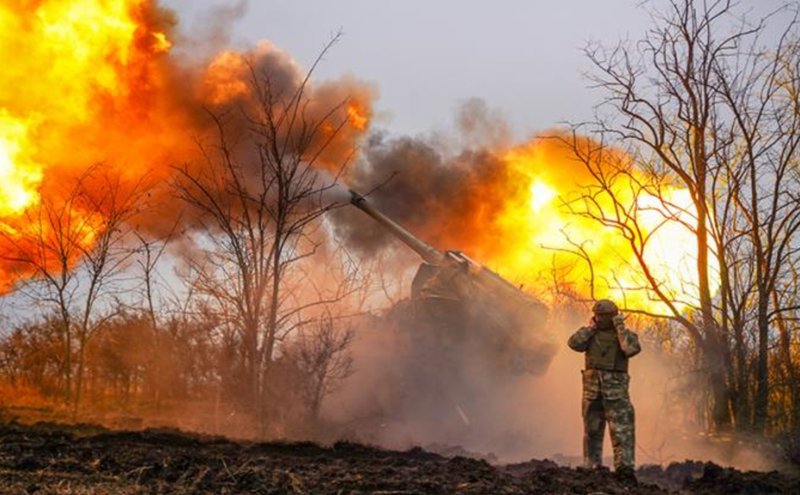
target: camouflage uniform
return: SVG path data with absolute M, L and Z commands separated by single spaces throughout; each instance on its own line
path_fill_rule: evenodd
M 629 397 L 629 385 L 630 377 L 627 372 L 627 360 L 641 351 L 638 336 L 626 328 L 622 317 L 614 315 L 613 320 L 607 320 L 605 326 L 597 323 L 581 328 L 570 337 L 568 344 L 574 351 L 586 353 L 586 368 L 583 372 L 583 390 L 582 413 L 584 420 L 584 461 L 587 467 L 594 467 L 602 465 L 602 450 L 606 423 L 608 423 L 613 447 L 615 469 L 633 469 L 635 461 L 635 419 L 634 408 Z

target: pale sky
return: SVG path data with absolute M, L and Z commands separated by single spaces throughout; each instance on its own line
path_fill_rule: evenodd
M 250 0 L 243 16 L 234 24 L 230 43 L 239 49 L 266 37 L 291 53 L 300 64 L 307 67 L 333 32 L 341 29 L 346 35 L 320 68 L 318 75 L 331 78 L 348 72 L 377 85 L 381 94 L 376 107 L 388 117 L 380 124 L 394 133 L 414 135 L 436 129 L 446 129 L 459 102 L 472 97 L 484 98 L 490 108 L 499 109 L 511 123 L 514 133 L 520 138 L 562 122 L 588 119 L 598 98 L 581 74 L 589 68 L 581 50 L 590 39 L 612 44 L 623 38 L 638 39 L 650 24 L 649 14 L 640 6 L 643 0 L 395 0 Z M 237 0 L 161 0 L 179 14 L 182 29 L 189 31 L 206 21 L 212 6 L 237 5 Z M 741 0 L 742 9 L 761 15 L 785 2 L 778 0 Z M 656 0 L 653 5 L 664 5 L 664 0 Z
M 382 125 L 395 133 L 416 134 L 446 127 L 460 101 L 472 97 L 482 97 L 490 107 L 500 109 L 510 122 L 519 138 L 565 120 L 587 119 L 596 100 L 580 73 L 587 68 L 580 50 L 590 38 L 610 41 L 640 34 L 648 18 L 635 0 L 500 0 L 494 1 L 450 0 L 251 0 L 244 16 L 234 25 L 231 42 L 240 48 L 266 37 L 292 54 L 304 67 L 311 63 L 332 32 L 342 29 L 346 35 L 317 72 L 325 78 L 349 72 L 378 86 L 381 95 L 376 108 L 388 115 Z M 237 4 L 231 0 L 162 0 L 179 14 L 181 28 L 188 31 L 206 21 L 202 14 L 212 6 Z

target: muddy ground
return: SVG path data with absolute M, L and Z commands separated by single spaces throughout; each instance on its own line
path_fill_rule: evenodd
M 722 494 L 800 493 L 800 480 L 790 475 L 774 473 L 744 473 L 698 462 L 674 464 L 666 468 L 644 467 L 637 472 L 638 482 L 617 479 L 612 473 L 560 467 L 548 460 L 494 467 L 483 460 L 460 457 L 445 457 L 418 449 L 401 452 L 388 451 L 352 443 L 339 443 L 326 447 L 310 443 L 247 443 L 164 430 L 127 432 L 111 431 L 92 426 L 62 426 L 44 423 L 28 426 L 12 423 L 0 424 L 0 493 L 27 494 L 94 494 L 187 493 L 322 494 L 524 494 L 659 494 L 674 491 L 690 494 Z

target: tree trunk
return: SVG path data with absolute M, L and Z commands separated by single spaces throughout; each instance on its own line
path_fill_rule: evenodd
M 707 376 L 711 401 L 711 426 L 718 431 L 723 431 L 731 427 L 731 416 L 729 407 L 730 399 L 730 392 L 727 380 L 727 371 L 728 367 L 726 361 L 727 352 L 725 343 L 721 341 L 718 334 L 708 335 L 703 350 L 704 364 L 707 371 Z
M 756 431 L 763 432 L 766 426 L 768 409 L 769 393 L 769 371 L 768 367 L 769 361 L 769 349 L 768 345 L 769 335 L 769 317 L 768 315 L 769 303 L 768 299 L 770 295 L 760 282 L 758 288 L 759 294 L 757 323 L 758 325 L 758 342 L 757 375 L 756 391 L 753 423 Z
M 83 394 L 84 369 L 84 365 L 86 341 L 86 335 L 84 331 L 82 331 L 79 337 L 79 350 L 77 363 L 75 391 L 73 406 L 73 421 L 77 420 L 77 418 Z
M 245 341 L 245 352 L 247 364 L 245 368 L 246 380 L 246 396 L 250 406 L 255 410 L 258 403 L 259 391 L 259 367 L 258 344 L 258 327 L 257 322 L 247 322 Z
M 736 427 L 741 430 L 750 428 L 751 424 L 751 416 L 747 377 L 747 366 L 743 323 L 737 319 L 733 324 L 735 345 L 734 343 L 734 351 L 736 363 L 735 369 L 736 399 Z
M 697 253 L 698 283 L 700 306 L 705 336 L 705 342 L 703 346 L 705 365 L 710 386 L 712 426 L 719 431 L 730 427 L 731 419 L 728 405 L 730 397 L 727 381 L 727 343 L 717 327 L 714 317 L 709 278 L 709 256 L 707 216 L 705 200 L 705 176 L 701 173 L 698 179 L 698 189 L 695 201 L 695 207 L 698 213 L 697 218 Z M 698 162 L 704 161 L 697 157 Z
M 787 421 L 789 423 L 783 427 L 785 431 L 796 432 L 800 431 L 800 424 L 797 423 L 800 416 L 800 377 L 793 358 L 791 346 L 792 346 L 790 330 L 786 321 L 782 314 L 778 312 L 776 318 L 776 323 L 779 331 L 780 341 L 779 347 L 780 353 L 780 359 L 784 372 L 784 381 L 788 383 L 790 409 Z M 776 290 L 773 289 L 772 294 L 773 304 L 777 311 L 779 307 L 779 301 Z
M 64 388 L 63 392 L 65 404 L 70 404 L 72 397 L 72 338 L 69 317 L 62 315 L 62 320 L 64 327 L 64 351 L 65 355 L 64 362 Z

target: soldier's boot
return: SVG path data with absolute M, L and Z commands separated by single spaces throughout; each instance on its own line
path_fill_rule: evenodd
M 585 401 L 583 410 L 584 424 L 584 467 L 589 468 L 597 468 L 602 466 L 602 453 L 606 421 L 601 400 L 595 400 L 593 401 Z
M 635 476 L 635 471 L 633 466 L 625 465 L 615 467 L 614 475 L 622 482 L 626 484 L 637 484 L 638 482 Z
M 623 478 L 635 480 L 634 474 L 635 458 L 635 413 L 631 402 L 627 399 L 608 401 L 604 404 L 609 427 L 614 456 L 615 471 Z

